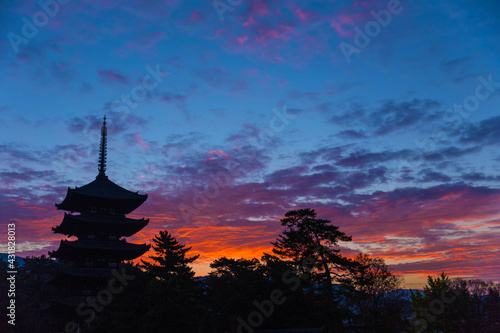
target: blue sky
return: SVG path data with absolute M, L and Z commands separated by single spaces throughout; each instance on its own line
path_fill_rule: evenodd
M 113 181 L 132 190 L 150 194 L 148 200 L 135 214 L 152 218 L 148 227 L 130 241 L 149 241 L 156 232 L 166 228 L 201 255 L 195 270 L 202 275 L 217 256 L 260 257 L 280 231 L 279 218 L 290 208 L 313 207 L 321 217 L 331 219 L 353 238 L 353 243 L 343 245 L 346 255 L 360 250 L 386 259 L 397 273 L 405 275 L 410 286 L 424 276 L 445 270 L 451 274 L 500 280 L 498 262 L 500 179 L 498 144 L 500 135 L 499 6 L 496 1 L 185 1 L 70 1 L 10 2 L 2 5 L 0 20 L 3 79 L 0 83 L 0 174 L 2 223 L 18 222 L 18 249 L 22 255 L 41 254 L 57 247 L 60 237 L 50 231 L 63 217 L 52 205 L 63 200 L 67 186 L 80 186 L 92 181 L 97 173 L 98 139 L 103 115 L 107 114 L 109 130 L 108 175 Z M 195 196 L 214 184 L 213 175 L 225 171 L 231 177 L 196 210 Z M 340 46 L 347 45 L 358 50 L 347 56 Z

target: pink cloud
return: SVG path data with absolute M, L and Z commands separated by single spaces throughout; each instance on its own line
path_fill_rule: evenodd
M 298 7 L 295 11 L 295 15 L 301 20 L 301 23 L 304 23 L 311 19 L 312 15 L 312 12 L 310 11 L 305 12 L 303 11 L 299 8 Z
M 134 144 L 140 147 L 144 150 L 149 150 L 149 146 L 146 142 L 146 140 L 141 137 L 142 133 L 133 133 L 132 135 L 134 142 Z
M 190 15 L 186 22 L 193 23 L 198 23 L 205 22 L 206 20 L 206 16 L 203 11 L 199 10 L 192 10 Z
M 248 40 L 248 36 L 244 35 L 245 36 L 237 37 L 236 40 L 241 44 L 242 44 Z
M 293 28 L 291 26 L 279 25 L 276 29 L 272 30 L 260 29 L 259 32 L 259 36 L 254 40 L 258 43 L 265 43 L 269 40 L 276 39 L 280 39 L 286 41 L 290 40 L 291 39 L 291 35 L 295 32 Z
M 216 33 L 218 40 L 224 44 L 226 48 L 236 53 L 248 53 L 274 63 L 282 63 L 286 57 L 287 62 L 295 66 L 303 66 L 307 60 L 328 50 L 331 36 L 325 32 L 325 27 L 329 25 L 331 21 L 329 17 L 313 11 L 305 11 L 293 5 L 280 6 L 279 8 L 269 8 L 279 4 L 269 3 L 265 4 L 259 1 L 246 7 L 247 12 L 242 15 L 245 22 L 242 26 L 232 29 L 224 30 L 224 33 Z
M 369 1 L 364 1 L 356 0 L 354 4 L 353 3 L 353 7 L 360 7 L 358 6 L 368 7 L 369 3 Z
M 354 35 L 353 28 L 357 25 L 361 25 L 369 20 L 374 20 L 370 13 L 373 10 L 378 10 L 387 8 L 387 3 L 380 0 L 368 1 L 361 1 L 357 0 L 356 2 L 340 11 L 337 15 L 330 19 L 330 26 L 335 29 L 340 36 L 345 37 L 351 37 Z
M 250 11 L 248 15 L 248 19 L 246 21 L 243 25 L 245 27 L 252 25 L 257 23 L 256 18 L 257 17 L 265 16 L 270 14 L 269 8 L 267 4 L 262 0 L 256 0 L 252 2 L 252 6 Z
M 211 150 L 213 151 L 208 151 L 208 154 L 214 154 L 220 157 L 227 158 L 230 156 L 225 152 L 221 150 Z
M 346 13 L 340 13 L 337 17 L 333 19 L 330 25 L 332 27 L 336 30 L 338 34 L 344 37 L 350 37 L 354 35 L 353 28 L 356 25 L 360 23 L 366 19 L 367 15 L 364 11 L 359 13 L 354 13 L 350 14 Z
M 129 78 L 119 70 L 110 69 L 108 70 L 99 70 L 98 73 L 101 79 L 101 81 L 106 82 L 117 82 L 123 84 L 128 84 L 129 82 Z

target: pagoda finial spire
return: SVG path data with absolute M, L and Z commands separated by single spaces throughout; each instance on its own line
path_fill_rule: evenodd
M 106 177 L 105 173 L 106 169 L 106 165 L 107 145 L 107 134 L 106 121 L 106 117 L 104 114 L 103 123 L 103 124 L 101 128 L 101 140 L 100 144 L 99 163 L 98 170 L 99 172 L 98 177 Z

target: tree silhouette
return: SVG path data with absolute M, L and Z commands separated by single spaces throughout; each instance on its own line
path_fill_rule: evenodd
M 160 231 L 159 235 L 155 235 L 152 247 L 156 254 L 148 257 L 155 263 L 150 263 L 143 260 L 141 267 L 160 279 L 164 279 L 175 278 L 181 281 L 191 280 L 195 274 L 189 264 L 193 263 L 199 256 L 186 257 L 186 253 L 192 248 L 179 243 L 167 230 L 163 231 Z
M 313 209 L 308 209 L 292 210 L 285 214 L 285 218 L 281 220 L 281 224 L 285 229 L 282 234 L 278 236 L 276 242 L 270 242 L 274 246 L 272 252 L 279 257 L 291 261 L 296 267 L 301 276 L 305 278 L 311 277 L 315 280 L 324 284 L 324 288 L 329 298 L 329 304 L 332 300 L 332 286 L 335 279 L 344 275 L 346 269 L 356 264 L 347 258 L 339 254 L 338 242 L 343 241 L 347 242 L 353 240 L 343 232 L 339 231 L 339 227 L 332 225 L 330 220 L 316 218 L 317 214 Z
M 386 294 L 401 287 L 403 279 L 394 275 L 389 269 L 382 258 L 371 258 L 368 254 L 359 253 L 354 260 L 360 265 L 350 270 L 351 272 L 348 277 L 340 279 L 340 282 L 352 287 L 369 295 Z
M 149 257 L 154 263 L 143 261 L 141 266 L 151 277 L 147 287 L 147 296 L 148 310 L 145 316 L 143 330 L 148 331 L 156 331 L 180 333 L 197 331 L 203 323 L 200 319 L 202 315 L 202 306 L 200 286 L 194 279 L 194 272 L 189 265 L 197 259 L 199 255 L 188 257 L 187 253 L 191 248 L 179 243 L 166 229 L 154 237 L 152 247 L 156 254 Z
M 389 268 L 381 258 L 372 258 L 365 254 L 359 253 L 355 259 L 354 259 L 359 265 L 350 269 L 350 273 L 347 277 L 339 279 L 342 284 L 342 289 L 344 296 L 344 302 L 351 311 L 347 311 L 348 317 L 351 325 L 355 323 L 360 324 L 366 329 L 372 332 L 400 332 L 405 325 L 401 318 L 402 312 L 410 312 L 410 306 L 409 301 L 404 299 L 404 291 L 400 290 L 403 279 L 397 276 L 393 275 Z
M 217 332 L 231 331 L 231 326 L 237 323 L 237 316 L 243 316 L 246 320 L 246 315 L 255 310 L 253 302 L 269 295 L 268 284 L 264 276 L 261 263 L 258 259 L 237 259 L 222 257 L 217 259 L 210 264 L 212 270 L 209 274 L 207 281 L 208 285 L 207 293 L 208 295 L 209 307 L 212 311 L 212 319 Z
M 500 284 L 490 283 L 478 280 L 450 279 L 444 272 L 435 278 L 428 276 L 428 284 L 424 288 L 423 293 L 413 292 L 411 296 L 415 317 L 411 321 L 411 325 L 422 331 L 463 332 L 498 332 L 500 328 Z

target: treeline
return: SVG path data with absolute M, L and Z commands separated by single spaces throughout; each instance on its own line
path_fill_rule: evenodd
M 210 264 L 211 271 L 207 277 L 196 278 L 190 266 L 198 257 L 189 255 L 191 248 L 181 244 L 165 229 L 153 238 L 154 253 L 148 262 L 137 264 L 126 263 L 122 271 L 126 277 L 126 286 L 114 295 L 109 304 L 94 312 L 96 316 L 81 317 L 75 311 L 64 314 L 64 318 L 44 309 L 46 304 L 58 291 L 44 281 L 54 273 L 57 263 L 45 257 L 27 258 L 18 276 L 20 288 L 17 332 L 64 332 L 67 321 L 79 321 L 79 332 L 173 332 L 178 333 L 211 332 L 255 332 L 272 329 L 323 327 L 328 332 L 500 332 L 500 285 L 476 280 L 451 279 L 444 274 L 428 278 L 428 284 L 423 291 L 408 291 L 401 289 L 402 279 L 394 275 L 381 258 L 372 258 L 363 253 L 352 259 L 340 254 L 339 243 L 352 240 L 328 220 L 318 219 L 313 209 L 289 211 L 281 221 L 284 230 L 273 243 L 272 252 L 258 259 L 219 258 Z M 54 329 L 56 321 L 60 328 Z

